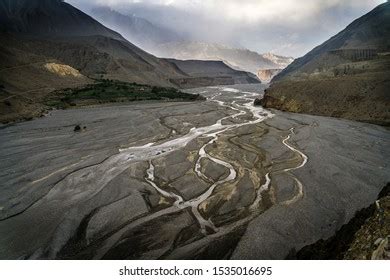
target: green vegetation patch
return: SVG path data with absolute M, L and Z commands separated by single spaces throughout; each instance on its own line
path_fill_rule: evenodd
M 79 89 L 68 89 L 57 92 L 45 101 L 47 106 L 58 108 L 66 108 L 71 106 L 84 105 L 88 105 L 119 102 L 148 101 L 146 100 L 176 101 L 189 101 L 204 100 L 203 96 L 185 93 L 173 88 L 144 85 L 133 83 L 129 83 L 113 80 L 99 80 L 98 82 Z

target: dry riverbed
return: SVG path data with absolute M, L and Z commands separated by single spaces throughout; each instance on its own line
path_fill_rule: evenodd
M 254 98 L 259 96 L 263 89 L 261 85 L 243 85 L 228 88 L 220 87 L 198 89 L 189 91 L 208 97 L 205 102 L 156 103 L 108 106 L 51 112 L 47 117 L 0 128 L 1 183 L 0 196 L 0 259 L 202 259 L 206 258 L 277 259 L 285 258 L 291 251 L 297 250 L 322 238 L 327 238 L 351 219 L 356 211 L 373 203 L 381 188 L 390 180 L 390 131 L 378 126 L 330 118 L 269 111 L 252 105 Z M 74 127 L 79 124 L 82 130 L 74 133 Z

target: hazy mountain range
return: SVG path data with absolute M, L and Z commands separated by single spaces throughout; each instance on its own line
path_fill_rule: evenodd
M 201 42 L 190 41 L 185 35 L 180 35 L 173 31 L 167 28 L 158 26 L 143 18 L 137 17 L 133 15 L 125 15 L 109 8 L 100 7 L 91 10 L 91 14 L 107 26 L 118 31 L 129 40 L 142 48 L 147 50 L 159 57 L 165 57 L 184 60 L 217 60 L 222 61 L 235 69 L 251 72 L 257 75 L 259 70 L 274 69 L 283 69 L 294 60 L 292 57 L 285 57 L 270 53 L 262 54 L 247 49 L 237 48 L 215 43 Z
M 190 59 L 207 60 L 219 60 L 223 61 L 232 67 L 237 69 L 251 72 L 255 74 L 261 69 L 282 69 L 291 63 L 294 59 L 290 57 L 279 56 L 271 53 L 264 54 L 260 54 L 256 52 L 245 49 L 232 48 L 224 45 L 198 42 L 172 42 L 164 44 L 158 46 L 155 52 L 157 56 L 163 57 L 167 57 L 186 60 Z

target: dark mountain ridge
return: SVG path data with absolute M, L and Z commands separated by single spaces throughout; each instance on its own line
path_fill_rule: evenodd
M 125 41 L 125 39 L 118 33 L 107 28 L 88 15 L 61 0 L 0 0 L 0 18 L 1 28 L 5 31 L 39 38 L 48 37 L 90 36 L 99 35 Z
M 388 2 L 378 6 L 370 12 L 354 21 L 343 30 L 322 44 L 318 46 L 304 56 L 297 59 L 272 80 L 277 81 L 294 74 L 299 71 L 303 71 L 304 66 L 309 63 L 313 63 L 313 60 L 321 60 L 323 55 L 335 50 L 345 50 L 350 49 L 355 50 L 372 49 L 384 52 L 390 50 L 390 3 Z M 334 62 L 337 64 L 338 60 Z
M 388 89 L 390 88 L 390 3 L 388 2 L 380 5 L 367 14 L 356 20 L 339 33 L 301 58 L 297 59 L 289 66 L 274 78 L 262 102 L 264 106 L 287 111 L 344 118 L 386 125 L 390 125 L 390 97 Z

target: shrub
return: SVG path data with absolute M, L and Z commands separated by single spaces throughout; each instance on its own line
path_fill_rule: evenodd
M 261 99 L 260 98 L 256 98 L 254 101 L 254 106 L 261 106 L 262 104 L 261 103 Z

